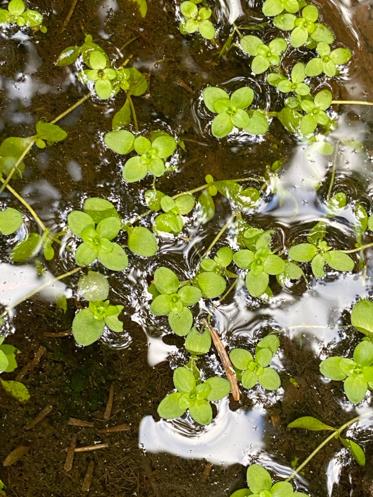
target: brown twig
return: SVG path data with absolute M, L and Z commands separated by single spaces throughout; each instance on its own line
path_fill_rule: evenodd
M 53 405 L 48 405 L 42 410 L 41 410 L 37 416 L 25 426 L 25 430 L 30 430 L 40 423 L 51 413 L 53 409 Z
M 78 2 L 78 0 L 73 0 L 71 6 L 67 15 L 64 21 L 61 29 L 60 32 L 61 33 L 64 31 L 69 23 L 74 12 Z
M 212 327 L 209 322 L 205 319 L 202 323 L 209 331 L 213 341 L 215 347 L 217 351 L 225 371 L 228 379 L 231 385 L 231 390 L 232 396 L 235 401 L 240 401 L 240 390 L 238 384 L 236 375 L 234 369 L 224 346 L 222 342 L 218 333 Z
M 130 430 L 130 426 L 127 424 L 120 424 L 122 425 L 118 425 L 110 427 L 109 427 L 102 429 L 98 429 L 97 432 L 99 434 L 107 434 L 121 432 L 128 431 Z
M 43 335 L 48 338 L 62 338 L 71 336 L 71 332 L 69 331 L 63 331 L 59 332 L 45 332 Z
M 105 449 L 109 447 L 109 445 L 105 443 L 101 443 L 101 444 L 92 445 L 88 446 L 78 447 L 74 449 L 74 451 L 75 453 L 79 453 L 90 452 L 98 450 Z
M 207 481 L 209 479 L 213 466 L 211 463 L 207 463 L 204 468 L 202 475 L 202 479 L 203 481 Z
M 82 420 L 77 418 L 69 418 L 69 419 L 67 424 L 71 426 L 82 427 L 87 427 L 91 428 L 94 427 L 94 423 L 89 421 Z
M 112 413 L 114 397 L 114 384 L 111 384 L 110 386 L 108 399 L 103 417 L 104 420 L 107 421 L 110 419 Z
M 30 446 L 18 446 L 7 455 L 3 462 L 3 467 L 7 467 L 11 466 L 16 463 L 20 459 L 30 450 Z
M 43 346 L 39 346 L 38 350 L 35 353 L 34 358 L 23 367 L 17 375 L 16 378 L 17 381 L 21 381 L 26 375 L 27 373 L 31 373 L 39 364 L 43 356 L 46 352 L 46 348 Z
M 69 446 L 67 450 L 66 458 L 64 466 L 64 470 L 67 472 L 71 471 L 73 465 L 75 453 L 76 444 L 77 440 L 77 435 L 73 435 Z
M 87 492 L 89 492 L 92 484 L 95 465 L 94 461 L 90 461 L 88 465 L 86 473 L 83 482 L 82 487 L 82 491 Z

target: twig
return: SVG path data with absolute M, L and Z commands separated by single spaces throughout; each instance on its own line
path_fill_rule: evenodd
M 67 15 L 64 21 L 61 29 L 60 32 L 61 33 L 64 31 L 69 23 L 74 12 L 78 2 L 78 0 L 73 0 L 71 6 Z
M 113 405 L 114 397 L 114 384 L 111 384 L 110 386 L 108 399 L 103 417 L 104 420 L 107 421 L 109 420 L 112 414 Z
M 66 458 L 64 466 L 64 470 L 67 472 L 71 471 L 73 465 L 75 453 L 76 444 L 77 440 L 77 436 L 75 433 L 72 438 L 69 446 L 67 450 Z
M 43 346 L 39 346 L 39 347 L 35 353 L 34 358 L 24 366 L 18 374 L 17 373 L 16 379 L 17 381 L 21 381 L 25 376 L 27 373 L 31 373 L 39 364 L 43 356 L 46 352 L 46 348 Z
M 7 467 L 11 466 L 16 463 L 20 459 L 26 455 L 30 449 L 30 447 L 28 446 L 18 446 L 7 455 L 3 462 L 3 467 Z
M 338 105 L 358 105 L 369 106 L 373 106 L 373 102 L 368 101 L 350 100 L 334 100 L 330 103 Z
M 67 424 L 70 426 L 81 427 L 87 427 L 91 428 L 94 427 L 94 423 L 89 421 L 82 420 L 77 418 L 74 418 L 70 417 Z
M 109 427 L 102 429 L 98 429 L 97 432 L 99 434 L 106 434 L 122 432 L 128 431 L 130 430 L 130 426 L 127 424 L 122 424 L 110 427 Z
M 92 445 L 88 446 L 78 447 L 74 449 L 74 452 L 77 453 L 81 453 L 90 452 L 98 450 L 105 449 L 109 447 L 109 445 L 105 443 L 101 443 L 101 444 Z
M 30 430 L 32 429 L 41 422 L 51 413 L 53 409 L 53 405 L 47 405 L 34 419 L 25 426 L 25 430 Z
M 213 329 L 209 322 L 205 318 L 202 323 L 209 331 L 216 349 L 226 373 L 226 375 L 231 385 L 231 390 L 232 396 L 235 401 L 240 401 L 240 392 L 235 372 L 231 362 L 224 346 L 218 334 L 215 329 Z
M 95 465 L 94 461 L 90 461 L 88 465 L 86 473 L 83 482 L 82 487 L 82 491 L 87 492 L 89 492 L 92 484 L 94 471 Z
M 209 479 L 213 466 L 211 463 L 207 463 L 204 468 L 202 475 L 202 479 L 203 481 L 207 481 Z
M 69 331 L 63 331 L 59 332 L 44 332 L 44 337 L 51 338 L 62 338 L 71 336 L 71 332 Z

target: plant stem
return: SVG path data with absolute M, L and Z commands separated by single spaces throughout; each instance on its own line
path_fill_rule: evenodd
M 133 119 L 136 132 L 137 131 L 139 131 L 139 129 L 137 117 L 136 112 L 132 99 L 130 95 L 128 95 L 127 98 L 130 106 L 131 112 Z
M 369 106 L 373 106 L 373 102 L 368 101 L 350 100 L 334 100 L 330 103 L 340 105 L 358 105 Z
M 3 184 L 0 190 L 1 194 L 7 186 L 14 174 L 29 152 L 35 143 L 35 137 L 32 137 L 32 139 L 28 146 L 25 148 L 23 152 L 18 159 L 15 164 L 10 171 Z
M 53 284 L 57 281 L 60 281 L 68 277 L 73 275 L 82 270 L 81 266 L 62 274 L 42 284 L 18 300 L 10 306 L 8 306 L 6 310 L 2 313 L 0 317 L 3 318 L 8 314 L 10 310 L 16 307 L 23 302 L 29 299 L 43 290 Z
M 87 94 L 84 96 L 63 112 L 50 122 L 51 124 L 55 124 L 61 120 L 73 111 L 90 98 L 90 94 Z
M 70 21 L 72 16 L 73 16 L 75 9 L 79 0 L 73 0 L 70 8 L 61 28 L 60 33 L 62 33 L 66 28 Z
M 365 250 L 373 247 L 373 243 L 369 243 L 369 244 L 364 245 L 354 249 L 348 250 L 341 251 L 347 254 L 357 253 L 357 252 Z
M 324 447 L 330 442 L 334 439 L 339 437 L 343 431 L 351 425 L 360 420 L 362 416 L 358 416 L 350 420 L 335 431 L 324 440 L 303 462 L 299 467 L 294 470 L 292 474 L 288 477 L 286 481 L 289 481 L 296 477 L 305 467 L 322 449 Z
M 42 230 L 42 231 L 47 233 L 48 229 L 44 223 L 40 218 L 33 208 L 31 206 L 14 188 L 9 185 L 6 185 L 7 190 L 28 210 L 36 222 Z M 0 182 L 4 184 L 6 180 L 0 178 Z
M 339 149 L 339 140 L 336 144 L 334 153 L 333 157 L 332 168 L 332 173 L 330 182 L 328 190 L 326 199 L 330 201 L 330 199 L 334 184 L 336 175 L 337 159 L 337 157 Z
M 220 303 L 222 303 L 227 297 L 234 288 L 235 288 L 238 283 L 238 278 L 233 281 L 233 282 L 224 294 L 219 300 Z
M 224 225 L 220 230 L 211 243 L 207 249 L 201 257 L 201 259 L 202 259 L 208 256 L 208 255 L 212 249 L 221 238 L 228 229 L 234 220 L 236 216 L 234 214 Z

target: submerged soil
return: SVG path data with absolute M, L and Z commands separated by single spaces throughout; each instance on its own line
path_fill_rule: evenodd
M 327 281 L 276 295 L 274 302 L 261 308 L 237 295 L 216 308 L 215 319 L 224 339 L 232 344 L 254 343 L 273 327 L 299 326 L 300 330 L 282 334 L 280 368 L 283 391 L 280 395 L 245 394 L 241 405 L 230 402 L 231 414 L 226 404 L 213 429 L 198 430 L 186 421 L 165 427 L 155 412 L 160 401 L 172 387 L 172 365 L 181 364 L 184 357 L 171 346 L 183 343 L 170 337 L 160 340 L 166 329 L 146 314 L 142 293 L 156 265 L 167 263 L 185 275 L 229 216 L 229 205 L 221 200 L 214 220 L 199 233 L 196 244 L 184 236 L 175 247 L 168 240 L 152 263 L 137 262 L 127 275 L 111 275 L 112 301 L 126 307 L 124 338 L 110 338 L 85 349 L 77 348 L 71 336 L 59 336 L 70 329 L 76 303 L 71 298 L 66 314 L 40 299 L 25 303 L 18 307 L 13 323 L 16 333 L 7 339 L 20 349 L 20 370 L 42 346 L 45 350 L 40 362 L 22 378 L 31 393 L 31 400 L 22 406 L 0 391 L 0 462 L 17 446 L 27 447 L 27 453 L 15 464 L 0 470 L 9 497 L 73 497 L 86 493 L 81 490 L 89 462 L 95 462 L 90 495 L 98 497 L 225 497 L 245 483 L 245 466 L 258 456 L 279 476 L 284 476 L 284 468 L 298 464 L 320 443 L 325 435 L 287 430 L 287 423 L 302 415 L 312 415 L 338 427 L 353 416 L 353 409 L 344 399 L 340 383 L 325 383 L 319 373 L 320 352 L 347 353 L 360 340 L 350 327 L 339 329 L 336 320 L 356 299 L 372 290 L 371 279 L 355 275 L 328 277 Z M 202 88 L 207 84 L 250 85 L 259 90 L 258 82 L 249 75 L 247 60 L 234 51 L 220 60 L 217 49 L 195 37 L 185 38 L 178 32 L 174 1 L 150 0 L 147 18 L 139 18 L 134 3 L 123 0 L 79 0 L 69 23 L 63 27 L 71 2 L 35 0 L 29 4 L 47 15 L 48 33 L 21 37 L 0 33 L 0 137 L 31 135 L 36 116 L 50 120 L 83 96 L 85 90 L 70 70 L 53 65 L 63 47 L 81 43 L 87 32 L 113 56 L 131 56 L 135 67 L 150 74 L 150 91 L 145 98 L 134 99 L 141 129 L 169 129 L 184 139 L 187 148 L 179 172 L 159 181 L 158 189 L 173 194 L 203 184 L 206 173 L 220 179 L 262 175 L 266 167 L 279 159 L 285 162 L 282 186 L 289 195 L 267 198 L 261 211 L 255 214 L 255 226 L 274 227 L 289 241 L 298 240 L 325 214 L 320 200 L 331 178 L 328 160 L 320 159 L 320 164 L 309 165 L 300 146 L 275 122 L 264 139 L 247 143 L 217 142 L 207 131 L 207 120 L 197 99 Z M 62 122 L 69 135 L 66 142 L 29 155 L 26 176 L 16 184 L 50 226 L 63 227 L 68 210 L 80 207 L 82 196 L 100 196 L 113 200 L 123 216 L 143 211 L 143 185 L 129 186 L 120 181 L 118 158 L 103 146 L 102 134 L 110 129 L 112 114 L 121 104 L 119 97 L 109 105 L 90 100 Z M 373 100 L 373 88 L 368 68 L 373 66 L 373 32 L 372 7 L 369 2 L 327 2 L 315 2 L 339 39 L 355 53 L 346 75 L 333 86 L 336 97 Z M 336 441 L 325 448 L 305 470 L 302 489 L 314 497 L 373 497 L 373 444 L 372 429 L 364 428 L 349 433 L 366 448 L 367 465 L 359 468 Z M 358 138 L 364 145 L 365 153 L 352 152 L 340 146 L 336 184 L 355 200 L 368 206 L 372 183 L 369 111 L 354 107 L 343 114 L 339 140 Z M 262 2 L 221 2 L 215 11 L 223 27 L 220 37 L 223 42 L 230 30 L 225 13 L 241 6 L 245 21 L 255 25 Z M 332 235 L 336 246 L 354 247 L 354 235 L 348 220 L 342 218 L 333 223 Z M 77 446 L 105 443 L 108 448 L 76 455 L 71 471 L 64 471 L 66 451 L 75 435 Z M 60 274 L 72 267 L 72 255 L 66 250 L 48 269 L 54 274 Z M 29 423 L 48 405 L 52 411 L 43 421 L 30 429 Z M 203 365 L 208 370 L 222 371 L 213 351 Z M 108 422 L 103 419 L 111 386 L 114 392 L 112 414 Z M 276 106 L 276 94 L 260 94 L 260 104 Z M 328 326 L 328 333 L 307 331 L 301 324 Z M 67 424 L 71 417 L 94 423 L 84 428 Z M 101 429 L 126 424 L 122 432 L 102 434 Z M 321 187 L 317 194 L 308 184 L 320 181 Z M 118 49 L 135 36 L 123 55 Z M 6 254 L 7 240 L 1 239 L 2 252 Z M 23 285 L 20 275 L 13 285 Z M 2 202 L 10 203 L 3 193 Z

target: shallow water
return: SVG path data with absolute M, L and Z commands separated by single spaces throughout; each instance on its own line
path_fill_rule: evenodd
M 132 256 L 130 270 L 110 276 L 112 302 L 125 305 L 125 334 L 106 334 L 100 343 L 86 349 L 77 349 L 71 337 L 52 338 L 44 333 L 69 330 L 77 302 L 70 299 L 66 315 L 42 297 L 18 306 L 9 330 L 17 332 L 8 339 L 20 349 L 19 365 L 26 364 L 41 344 L 47 349 L 40 366 L 24 379 L 33 397 L 24 407 L 0 393 L 0 460 L 20 444 L 31 449 L 17 464 L 0 471 L 0 477 L 8 486 L 7 495 L 17 497 L 62 497 L 78 495 L 89 460 L 96 463 L 90 495 L 101 497 L 226 496 L 244 484 L 245 466 L 258 460 L 279 477 L 289 476 L 295 461 L 302 462 L 324 436 L 285 428 L 290 421 L 306 414 L 340 426 L 356 411 L 345 398 L 339 384 L 326 382 L 319 374 L 319 361 L 328 355 L 350 352 L 360 338 L 347 326 L 346 312 L 358 298 L 372 293 L 372 253 L 367 252 L 368 268 L 364 273 L 343 275 L 333 273 L 320 282 L 300 283 L 276 293 L 271 301 L 258 304 L 240 287 L 222 304 L 201 306 L 198 318 L 210 312 L 223 341 L 231 347 L 242 345 L 252 347 L 271 330 L 281 330 L 281 350 L 274 363 L 282 378 L 282 388 L 269 395 L 257 388 L 243 395 L 241 404 L 222 400 L 213 424 L 203 429 L 186 419 L 169 422 L 160 420 L 156 413 L 158 403 L 172 387 L 172 369 L 186 360 L 181 340 L 170 335 L 166 322 L 150 315 L 147 287 L 155 268 L 164 263 L 186 278 L 192 275 L 200 256 L 231 215 L 230 203 L 220 200 L 214 220 L 202 227 L 195 213 L 178 239 L 164 238 L 157 256 L 145 262 Z M 53 64 L 63 47 L 83 41 L 83 33 L 89 33 L 118 61 L 130 55 L 134 66 L 150 75 L 150 92 L 144 97 L 134 99 L 141 129 L 166 129 L 185 139 L 186 151 L 181 153 L 176 173 L 159 180 L 158 189 L 173 194 L 202 185 L 207 173 L 219 179 L 263 176 L 266 167 L 278 159 L 284 162 L 274 193 L 265 195 L 258 208 L 246 211 L 248 220 L 259 227 L 275 229 L 278 248 L 301 242 L 311 226 L 321 219 L 328 223 L 329 241 L 337 248 L 353 248 L 355 243 L 353 206 L 360 201 L 368 210 L 372 196 L 372 114 L 368 107 L 341 107 L 338 111 L 338 128 L 331 134 L 337 151 L 333 158 L 312 154 L 274 122 L 265 138 L 239 136 L 217 142 L 208 129 L 209 118 L 198 95 L 207 83 L 234 88 L 247 83 L 260 92 L 259 79 L 250 76 L 246 60 L 234 48 L 227 57 L 218 60 L 216 49 L 194 37 L 184 39 L 178 32 L 174 1 L 150 0 L 148 17 L 141 19 L 131 3 L 117 0 L 79 0 L 69 25 L 61 30 L 70 6 L 68 2 L 35 0 L 32 5 L 47 15 L 48 34 L 28 34 L 0 31 L 0 137 L 31 135 L 36 118 L 52 119 L 85 94 L 73 68 L 58 68 Z M 102 135 L 110 129 L 112 116 L 122 103 L 119 96 L 107 105 L 93 98 L 62 121 L 69 135 L 66 141 L 42 151 L 33 150 L 27 160 L 26 177 L 13 183 L 50 227 L 63 229 L 69 210 L 79 208 L 87 196 L 101 196 L 114 202 L 124 220 L 147 210 L 142 196 L 150 181 L 130 186 L 119 180 L 123 160 L 105 148 Z M 373 100 L 373 87 L 368 68 L 373 66 L 372 6 L 369 2 L 335 1 L 315 2 L 340 41 L 354 50 L 354 57 L 341 79 L 332 82 L 335 98 Z M 373 427 L 362 423 L 349 431 L 367 450 L 367 466 L 360 469 L 337 443 L 331 444 L 316 457 L 297 481 L 299 491 L 308 491 L 312 497 L 373 497 Z M 4 305 L 28 292 L 35 279 L 32 266 L 19 267 L 10 275 L 7 239 L 1 237 L 0 302 Z M 225 41 L 234 20 L 255 24 L 260 17 L 260 1 L 219 0 L 214 13 L 220 24 L 220 41 Z M 128 423 L 128 431 L 108 436 L 97 433 L 111 383 L 115 389 L 112 424 Z M 328 219 L 325 200 L 335 160 L 336 168 L 335 190 L 344 190 L 351 202 L 334 217 Z M 64 473 L 65 450 L 75 433 L 81 446 L 105 441 L 109 449 L 76 456 L 72 472 Z M 50 273 L 58 275 L 74 267 L 72 249 L 76 242 L 66 234 L 59 257 L 48 266 Z M 50 416 L 39 426 L 26 432 L 23 427 L 49 403 L 54 407 Z M 205 373 L 224 373 L 218 358 L 213 350 L 200 364 Z M 66 425 L 70 417 L 96 421 L 96 428 L 80 429 Z M 261 107 L 274 108 L 278 98 L 275 91 L 257 97 Z M 15 205 L 6 194 L 1 194 L 2 205 Z M 137 37 L 122 54 L 120 48 L 133 36 Z M 350 146 L 352 139 L 363 144 L 356 149 Z M 360 408 L 371 406 L 370 394 Z M 72 288 L 78 277 L 73 277 L 67 285 Z M 224 238 L 233 242 L 233 231 Z

